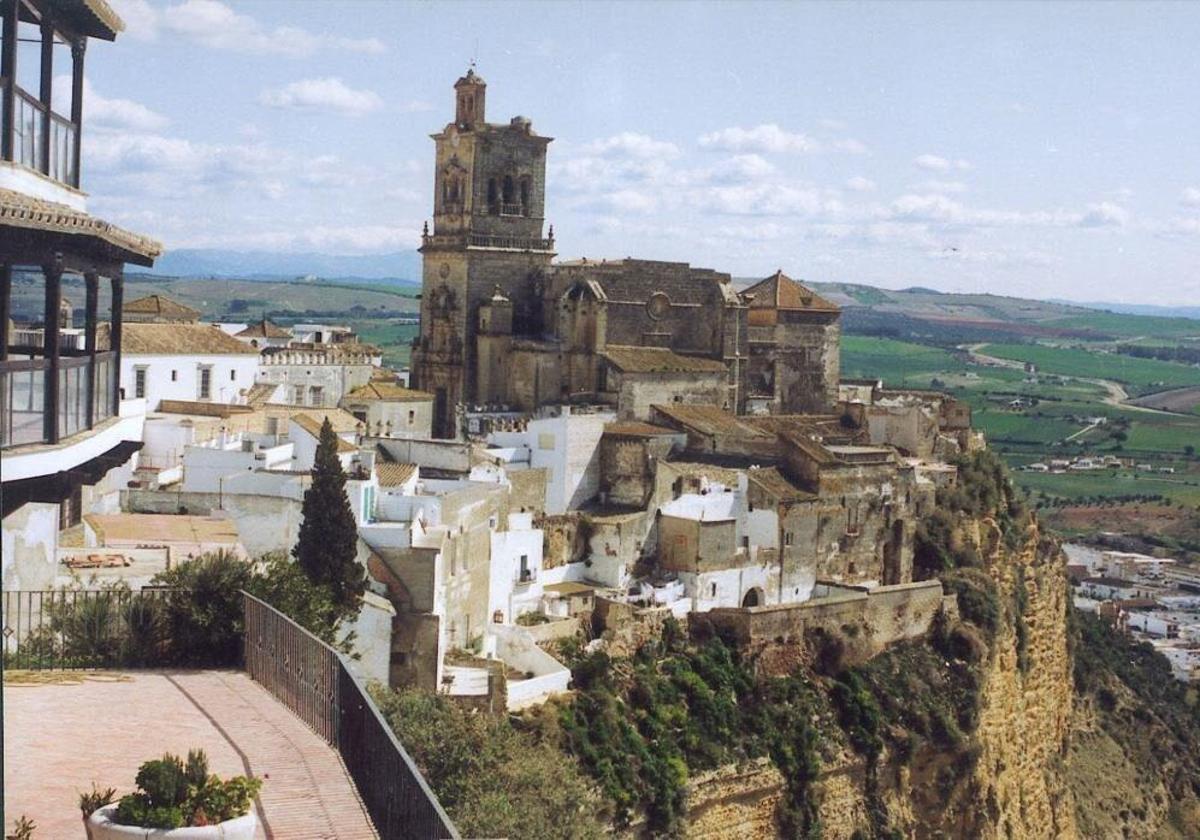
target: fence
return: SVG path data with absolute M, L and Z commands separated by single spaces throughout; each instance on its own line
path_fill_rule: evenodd
M 344 657 L 274 608 L 245 592 L 245 665 L 247 673 L 300 717 L 338 751 L 381 838 L 430 838 L 459 838 L 458 833 L 416 767 L 370 697 L 363 683 L 352 673 Z
M 162 625 L 163 601 L 170 589 L 144 589 L 140 591 L 114 590 L 83 591 L 59 590 L 3 591 L 3 654 L 5 668 L 52 669 L 70 669 L 132 667 L 159 664 L 165 639 Z

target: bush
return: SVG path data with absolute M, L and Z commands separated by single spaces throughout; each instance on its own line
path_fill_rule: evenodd
M 187 666 L 233 666 L 240 661 L 244 623 L 241 590 L 250 588 L 253 575 L 253 565 L 232 553 L 222 550 L 180 564 L 155 576 L 154 583 L 171 588 L 165 599 L 165 623 L 169 638 L 168 657 L 173 664 Z
M 514 726 L 507 718 L 483 715 L 464 710 L 445 697 L 413 690 L 393 691 L 376 686 L 372 692 L 384 716 L 463 835 L 483 837 L 596 838 L 602 837 L 596 791 L 583 775 L 576 761 L 558 749 L 556 744 Z
M 136 775 L 137 791 L 127 795 L 119 801 L 114 820 L 119 824 L 158 829 L 214 825 L 249 813 L 251 803 L 261 787 L 261 780 L 240 776 L 224 781 L 208 773 L 207 758 L 201 749 L 189 752 L 186 765 L 178 757 L 168 753 L 160 759 L 146 761 Z

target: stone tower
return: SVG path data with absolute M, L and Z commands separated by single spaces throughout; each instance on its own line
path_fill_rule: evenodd
M 512 335 L 541 338 L 543 332 L 542 301 L 546 272 L 554 255 L 552 238 L 543 238 L 546 153 L 551 138 L 536 135 L 529 119 L 518 116 L 505 125 L 486 122 L 486 82 L 471 69 L 455 83 L 455 120 L 432 137 L 436 144 L 433 229 L 422 234 L 423 280 L 420 335 L 414 343 L 411 367 L 414 386 L 435 394 L 434 435 L 440 437 L 457 437 L 456 406 L 487 401 L 479 392 L 478 361 L 479 309 L 498 293 L 512 303 Z

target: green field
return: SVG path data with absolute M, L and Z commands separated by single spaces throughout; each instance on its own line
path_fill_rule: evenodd
M 406 367 L 410 361 L 412 339 L 419 333 L 419 324 L 399 323 L 388 320 L 379 321 L 373 320 L 356 320 L 351 323 L 362 341 L 381 347 L 384 364 L 396 368 Z
M 1109 379 L 1127 385 L 1131 393 L 1141 394 L 1172 387 L 1200 385 L 1200 368 L 1175 363 L 1079 349 L 1027 344 L 986 344 L 980 352 L 996 357 L 1037 364 L 1039 371 L 1068 376 Z
M 1200 505 L 1200 476 L 1192 475 L 1156 476 L 1125 471 L 1105 471 L 1053 474 L 1018 472 L 1012 474 L 1018 486 L 1032 492 L 1063 499 L 1098 497 L 1110 498 L 1143 495 L 1160 495 L 1173 502 L 1191 506 Z
M 1175 339 L 1200 338 L 1200 323 L 1192 319 L 1123 314 L 1101 311 L 1043 321 L 1043 325 L 1074 329 L 1091 329 L 1121 338 L 1153 337 L 1157 339 Z

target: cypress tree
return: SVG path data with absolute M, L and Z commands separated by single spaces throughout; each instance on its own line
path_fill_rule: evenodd
M 304 496 L 298 542 L 293 550 L 294 557 L 312 582 L 328 589 L 333 600 L 346 617 L 357 615 L 360 607 L 360 598 L 365 589 L 365 570 L 357 561 L 357 529 L 350 503 L 345 491 L 346 475 L 337 456 L 338 439 L 327 416 L 322 425 L 312 471 L 312 483 Z

